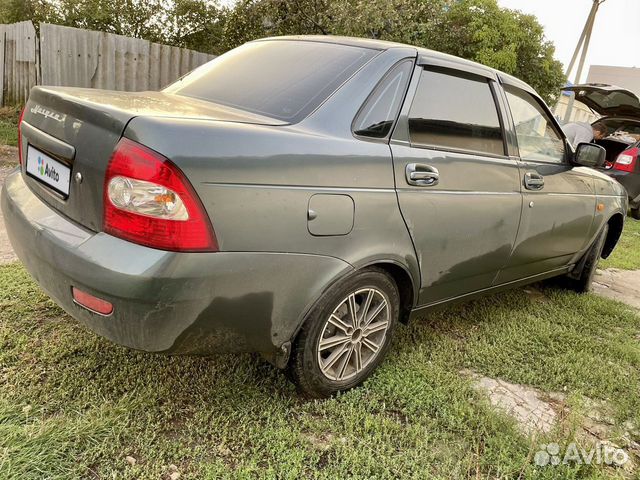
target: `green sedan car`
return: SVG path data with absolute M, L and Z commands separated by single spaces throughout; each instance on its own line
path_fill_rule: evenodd
M 545 104 L 531 87 L 516 78 L 475 63 L 412 46 L 371 40 L 319 36 L 273 38 L 248 43 L 202 66 L 160 92 L 130 93 L 77 88 L 35 87 L 20 121 L 20 166 L 7 177 L 1 200 L 9 237 L 18 256 L 41 287 L 72 316 L 98 334 L 134 349 L 175 354 L 253 351 L 287 372 L 305 396 L 323 397 L 361 384 L 384 359 L 395 328 L 442 305 L 556 276 L 565 276 L 564 284 L 578 291 L 588 291 L 599 258 L 609 256 L 621 236 L 628 200 L 623 187 L 595 169 L 604 163 L 604 149 L 591 143 L 572 148 Z

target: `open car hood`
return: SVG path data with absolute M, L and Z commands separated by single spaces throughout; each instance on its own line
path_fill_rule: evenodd
M 566 87 L 562 90 L 575 92 L 576 99 L 586 105 L 599 115 L 617 117 L 627 117 L 640 120 L 640 99 L 632 92 L 620 87 L 604 84 L 580 84 Z

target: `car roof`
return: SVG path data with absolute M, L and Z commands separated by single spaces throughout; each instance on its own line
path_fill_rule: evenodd
M 326 35 L 289 35 L 264 38 L 254 41 L 300 41 L 330 43 L 377 50 L 383 51 L 395 48 L 411 48 L 415 50 L 419 56 L 422 55 L 440 60 L 444 60 L 449 63 L 454 64 L 462 70 L 468 69 L 478 71 L 483 71 L 488 74 L 492 74 L 498 77 L 504 82 L 511 84 L 533 93 L 536 93 L 532 87 L 523 81 L 517 78 L 488 66 L 452 55 L 425 48 L 412 45 L 389 41 L 375 39 L 355 37 Z

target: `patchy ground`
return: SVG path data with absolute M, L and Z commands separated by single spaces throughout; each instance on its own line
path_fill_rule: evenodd
M 617 453 L 621 459 L 620 467 L 629 475 L 637 472 L 640 461 L 640 430 L 633 421 L 618 422 L 614 417 L 611 406 L 605 401 L 596 401 L 589 398 L 580 398 L 573 406 L 564 393 L 546 392 L 529 386 L 516 384 L 480 375 L 470 370 L 463 370 L 460 374 L 472 380 L 474 389 L 488 398 L 492 406 L 513 418 L 521 432 L 530 438 L 535 439 L 543 435 L 550 436 L 556 431 L 566 429 L 573 431 L 575 442 L 586 450 L 598 446 L 610 449 L 613 454 Z
M 0 145 L 4 145 L 17 146 L 18 135 L 17 134 L 18 121 L 21 110 L 19 107 L 0 107 Z
M 492 405 L 502 410 L 514 418 L 522 432 L 527 435 L 533 435 L 537 433 L 550 433 L 556 425 L 558 415 L 551 402 L 549 395 L 537 389 L 507 382 L 503 380 L 484 377 L 472 371 L 461 371 L 462 374 L 472 379 L 475 389 L 487 395 Z
M 611 268 L 604 270 L 598 270 L 594 281 L 593 292 L 599 295 L 616 300 L 621 301 L 636 308 L 640 309 L 640 270 L 623 270 Z
M 3 186 L 6 175 L 14 168 L 17 163 L 17 147 L 4 146 L 0 145 L 0 190 Z M 13 262 L 17 260 L 9 241 L 4 224 L 4 219 L 1 209 L 0 211 L 0 265 Z

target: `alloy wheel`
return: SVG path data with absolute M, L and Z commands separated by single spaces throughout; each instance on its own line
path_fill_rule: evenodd
M 339 303 L 326 321 L 318 343 L 317 352 L 320 369 L 327 378 L 336 381 L 342 381 L 352 378 L 368 366 L 377 356 L 381 350 L 384 343 L 390 323 L 389 303 L 385 295 L 379 290 L 375 288 L 364 288 L 351 293 Z

